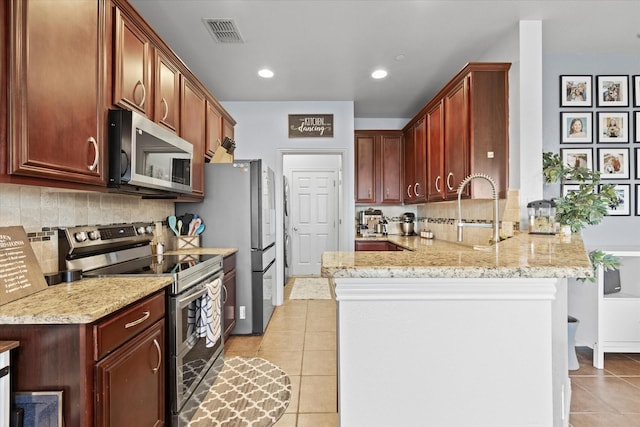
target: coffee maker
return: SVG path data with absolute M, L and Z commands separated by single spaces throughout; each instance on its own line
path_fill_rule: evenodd
M 386 222 L 383 215 L 381 210 L 369 208 L 369 209 L 359 212 L 359 226 L 358 231 L 361 236 L 380 234 L 386 234 Z

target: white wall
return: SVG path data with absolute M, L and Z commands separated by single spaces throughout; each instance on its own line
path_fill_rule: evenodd
M 276 176 L 276 199 L 277 235 L 276 244 L 278 248 L 276 261 L 278 266 L 277 282 L 279 286 L 276 295 L 277 302 L 281 304 L 284 275 L 281 267 L 284 261 L 283 254 L 283 225 L 281 220 L 283 216 L 282 179 L 283 173 L 282 156 L 287 153 L 300 153 L 317 154 L 338 153 L 342 155 L 342 178 L 343 210 L 340 214 L 341 221 L 339 250 L 352 250 L 355 235 L 354 190 L 354 146 L 353 142 L 354 124 L 354 109 L 352 101 L 330 102 L 310 102 L 230 102 L 222 103 L 224 107 L 237 122 L 235 130 L 235 139 L 237 146 L 234 154 L 236 159 L 244 159 L 261 158 L 274 169 Z M 288 138 L 288 114 L 334 114 L 334 138 Z

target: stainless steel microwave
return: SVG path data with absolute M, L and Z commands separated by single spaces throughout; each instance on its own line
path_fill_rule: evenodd
M 111 190 L 150 197 L 171 197 L 179 193 L 191 193 L 192 186 L 193 145 L 140 114 L 129 110 L 114 109 L 109 111 L 108 120 L 108 135 L 109 173 L 108 186 Z

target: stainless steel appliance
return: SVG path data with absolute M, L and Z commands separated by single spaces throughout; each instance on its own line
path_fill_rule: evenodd
M 198 215 L 207 226 L 201 237 L 201 245 L 212 247 L 234 247 L 239 249 L 236 255 L 236 299 L 237 319 L 232 334 L 263 334 L 274 309 L 273 294 L 276 285 L 275 204 L 275 173 L 261 160 L 237 160 L 232 163 L 224 164 L 205 164 L 204 176 L 206 193 L 204 201 L 196 203 L 176 203 L 176 214 L 192 213 Z
M 415 215 L 411 212 L 407 212 L 403 214 L 401 223 L 402 235 L 407 236 L 415 235 L 414 226 Z
M 171 426 L 185 427 L 208 392 L 224 363 L 221 308 L 223 304 L 223 259 L 221 255 L 200 255 L 190 254 L 178 255 L 152 254 L 150 243 L 153 236 L 153 226 L 145 223 L 91 226 L 64 228 L 59 229 L 59 265 L 61 270 L 83 269 L 83 277 L 125 276 L 144 277 L 163 275 L 172 276 L 174 282 L 168 287 L 166 327 L 166 353 L 162 360 L 167 360 L 167 415 Z M 203 336 L 195 321 L 196 312 L 201 304 L 211 302 L 212 315 L 210 320 L 211 334 Z
M 187 141 L 170 132 L 136 112 L 118 109 L 108 111 L 108 136 L 109 170 L 108 187 L 114 191 L 157 197 L 175 197 L 175 193 L 190 193 L 192 189 L 192 173 L 193 145 Z
M 383 228 L 381 225 L 378 229 L 379 224 L 383 223 L 384 218 L 381 210 L 369 208 L 369 209 L 359 212 L 359 234 L 362 236 L 367 236 L 379 234 L 383 234 Z

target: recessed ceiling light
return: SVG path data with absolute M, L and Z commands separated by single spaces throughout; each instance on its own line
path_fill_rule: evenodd
M 371 77 L 375 79 L 381 79 L 386 77 L 388 73 L 386 72 L 388 71 L 381 69 L 379 69 L 372 72 Z
M 266 78 L 272 78 L 274 75 L 273 71 L 270 70 L 265 68 L 258 71 L 258 75 L 261 77 Z

